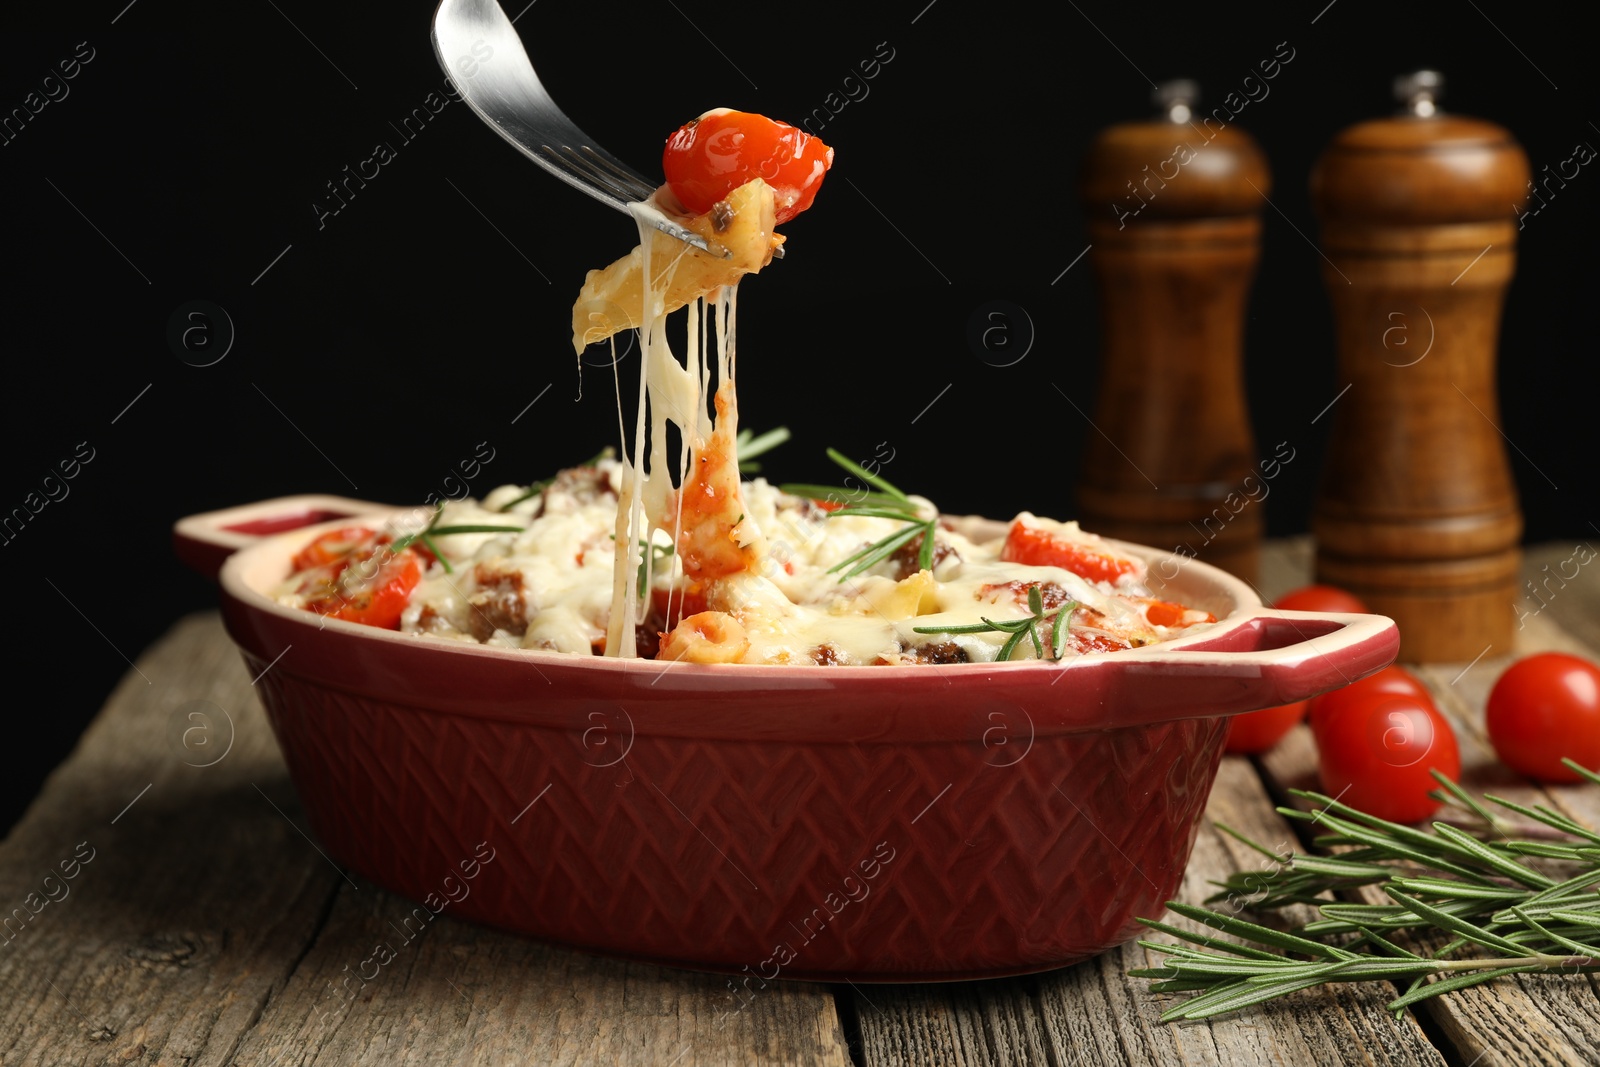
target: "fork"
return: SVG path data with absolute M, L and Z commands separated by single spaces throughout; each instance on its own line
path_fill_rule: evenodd
M 555 104 L 537 76 L 511 20 L 495 0 L 442 0 L 433 21 L 432 40 L 440 65 L 467 105 L 503 138 L 550 173 L 580 191 L 625 214 L 635 215 L 632 205 L 647 202 L 659 184 L 651 182 L 593 141 Z M 709 252 L 706 240 L 647 204 L 639 213 L 656 229 Z

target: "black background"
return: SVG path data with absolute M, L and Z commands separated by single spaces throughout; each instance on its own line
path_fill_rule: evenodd
M 538 478 L 615 440 L 615 400 L 608 373 L 578 373 L 567 336 L 571 302 L 584 276 L 636 242 L 630 221 L 558 185 L 453 102 L 408 141 L 393 128 L 443 83 L 429 40 L 432 0 L 366 5 L 257 0 L 228 5 L 99 0 L 63 7 L 34 26 L 11 12 L 1 36 L 0 113 L 9 114 L 86 41 L 95 57 L 0 150 L 0 204 L 4 204 L 5 461 L 0 512 L 10 512 L 85 441 L 95 458 L 5 547 L 8 693 L 0 826 L 10 826 L 139 652 L 184 614 L 216 605 L 214 589 L 174 561 L 168 530 L 184 514 L 311 490 L 400 503 L 419 502 L 486 442 L 495 454 L 471 489 Z M 1098 358 L 1093 276 L 1086 261 L 1061 274 L 1088 243 L 1074 187 L 1087 143 L 1106 124 L 1150 115 L 1150 78 L 1196 77 L 1213 104 L 1287 43 L 1295 57 L 1236 121 L 1262 143 L 1275 175 L 1260 272 L 1250 300 L 1246 358 L 1253 425 L 1264 452 L 1289 439 L 1304 457 L 1283 471 L 1267 507 L 1273 535 L 1305 531 L 1328 422 L 1310 423 L 1339 390 L 1305 180 L 1320 149 L 1342 126 L 1390 112 L 1393 75 L 1429 65 L 1448 74 L 1447 107 L 1510 127 L 1539 171 L 1600 140 L 1591 86 L 1592 45 L 1562 12 L 1503 2 L 1174 5 L 1067 3 L 1048 18 L 1017 3 L 747 5 L 536 0 L 517 22 L 550 92 L 597 141 L 652 174 L 664 135 L 712 105 L 800 121 L 886 42 L 894 57 L 820 133 L 838 157 L 815 210 L 787 227 L 790 256 L 741 291 L 741 416 L 748 427 L 791 426 L 796 438 L 768 460 L 777 479 L 827 479 L 826 445 L 865 456 L 886 440 L 897 450 L 891 476 L 952 512 L 1074 514 L 1074 484 L 1089 424 L 1050 387 L 1091 409 Z M 1505 314 L 1500 367 L 1503 419 L 1531 541 L 1592 537 L 1594 175 L 1585 170 L 1527 224 Z M 982 363 L 965 341 L 972 313 L 993 299 L 1024 307 L 1036 332 L 1027 358 L 1003 369 Z M 168 318 L 193 299 L 222 306 L 237 332 L 227 358 L 205 368 L 185 364 L 167 343 Z M 396 157 L 320 227 L 313 203 L 384 141 Z

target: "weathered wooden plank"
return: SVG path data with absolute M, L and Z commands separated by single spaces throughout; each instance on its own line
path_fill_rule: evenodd
M 315 945 L 242 1043 L 237 1062 L 252 1064 L 496 1065 L 505 1063 L 734 1065 L 765 1063 L 844 1065 L 850 1061 L 827 988 L 785 982 L 735 996 L 724 977 L 612 960 L 546 945 L 442 916 L 425 926 L 406 923 L 411 904 L 362 882 L 360 892 L 342 891 Z
M 339 876 L 308 848 L 306 841 L 249 784 L 283 772 L 269 731 L 249 703 L 249 682 L 235 653 L 209 637 L 217 621 L 190 620 L 138 662 L 72 753 L 0 848 L 0 905 L 14 918 L 33 894 L 52 890 L 45 875 L 55 867 L 60 897 L 0 944 L 0 1063 L 58 1065 L 155 1060 L 221 1063 L 269 998 L 318 924 Z M 93 857 L 64 883 L 59 863 L 80 848 Z M 187 718 L 190 710 L 211 715 L 208 721 Z
M 407 939 L 409 904 L 365 882 L 347 880 L 302 832 L 286 772 L 246 673 L 214 613 L 186 620 L 144 655 L 0 850 L 0 918 L 23 909 L 0 933 L 0 1065 L 126 1062 L 201 1064 L 600 1062 L 705 1064 L 850 1062 L 830 990 L 789 982 L 737 998 L 721 978 L 592 957 L 441 917 Z M 341 984 L 382 941 L 396 954 L 348 999 Z
M 1466 1064 L 1587 1064 L 1600 1062 L 1600 985 L 1593 977 L 1519 976 L 1424 1002 L 1419 1008 L 1430 1019 L 1456 1059 Z M 1517 656 L 1557 649 L 1595 657 L 1594 651 L 1573 638 L 1558 621 L 1580 616 L 1592 592 L 1571 584 L 1560 615 L 1556 599 L 1549 599 L 1546 611 L 1524 619 L 1513 654 L 1461 664 L 1406 665 L 1428 685 L 1441 711 L 1451 720 L 1462 754 L 1462 782 L 1472 793 L 1493 792 L 1523 804 L 1548 804 L 1589 826 L 1600 826 L 1600 791 L 1590 786 L 1537 786 L 1500 765 L 1488 743 L 1483 724 L 1483 707 L 1494 680 Z M 1260 762 L 1273 789 L 1317 788 L 1315 747 L 1306 728 L 1300 727 Z M 1525 577 L 1538 573 L 1557 548 L 1536 548 L 1527 554 Z M 1360 898 L 1370 902 L 1387 902 L 1380 894 L 1366 890 Z M 1559 545 L 1558 559 L 1566 559 L 1572 547 Z
M 854 990 L 861 1027 L 864 1061 L 868 1064 L 937 1064 L 964 1067 L 991 1064 L 1040 1064 L 1072 1062 L 1049 1057 L 1050 1039 L 1030 988 L 1030 978 L 930 985 L 900 985 L 874 986 Z

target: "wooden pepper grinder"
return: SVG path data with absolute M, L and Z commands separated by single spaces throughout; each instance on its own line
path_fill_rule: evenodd
M 1266 499 L 1246 407 L 1241 366 L 1245 299 L 1259 259 L 1260 212 L 1271 187 L 1268 166 L 1255 140 L 1235 127 L 1191 113 L 1199 88 L 1187 79 L 1158 86 L 1154 100 L 1164 111 L 1154 120 L 1115 125 L 1101 132 L 1089 151 L 1082 189 L 1094 270 L 1099 282 L 1102 335 L 1101 379 L 1078 492 L 1080 518 L 1087 530 L 1172 551 L 1169 569 L 1194 556 L 1255 582 Z M 1177 574 L 1152 569 L 1152 580 Z
M 1323 274 L 1336 318 L 1339 387 L 1349 389 L 1334 405 L 1328 458 L 1313 512 L 1317 578 L 1350 590 L 1400 625 L 1402 660 L 1461 661 L 1510 650 L 1522 520 L 1500 427 L 1495 374 L 1496 345 L 1505 289 L 1513 273 L 1516 230 L 1513 205 L 1524 197 L 1530 174 L 1526 155 L 1505 129 L 1484 121 L 1442 114 L 1435 104 L 1443 79 L 1425 70 L 1396 80 L 1396 93 L 1404 105 L 1400 116 L 1359 123 L 1336 136 L 1313 170 L 1310 192 L 1322 225 Z

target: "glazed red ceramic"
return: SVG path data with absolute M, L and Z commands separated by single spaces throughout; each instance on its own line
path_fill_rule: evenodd
M 1064 667 L 1041 662 L 864 667 L 663 664 L 500 649 L 381 631 L 284 607 L 265 594 L 288 574 L 291 555 L 332 522 L 263 538 L 229 556 L 219 573 L 224 619 L 256 683 L 310 824 L 329 856 L 419 906 L 605 954 L 774 978 L 922 981 L 1009 975 L 1060 967 L 1126 941 L 1176 893 L 1222 752 L 1227 715 L 1303 699 L 1387 666 L 1399 644 L 1394 623 L 1381 616 L 1272 612 L 1238 579 L 1188 560 L 1161 594 L 1214 613 L 1219 624 L 1166 644 L 1085 657 Z M 174 532 L 181 554 L 198 559 L 285 524 L 384 510 L 335 498 L 291 498 L 183 520 Z M 1156 564 L 1155 550 L 1122 545 Z

